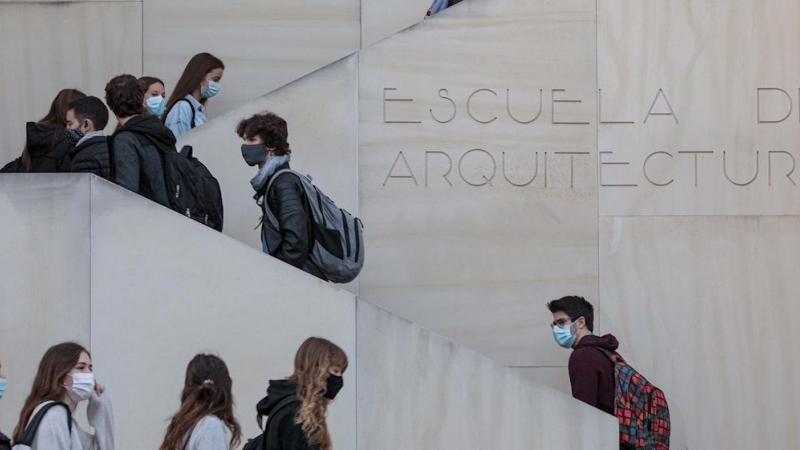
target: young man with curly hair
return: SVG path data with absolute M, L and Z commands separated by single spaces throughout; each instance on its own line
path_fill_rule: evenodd
M 112 79 L 105 88 L 106 102 L 119 121 L 119 126 L 112 138 L 111 149 L 115 173 L 112 180 L 124 187 L 162 205 L 169 207 L 162 156 L 159 152 L 175 151 L 176 139 L 172 132 L 155 116 L 143 114 L 143 94 L 134 75 L 121 75 Z
M 302 183 L 295 174 L 284 172 L 276 177 L 268 193 L 267 189 L 274 175 L 283 169 L 289 169 L 291 150 L 289 146 L 287 124 L 285 120 L 271 112 L 264 112 L 241 121 L 236 128 L 236 133 L 245 141 L 241 147 L 242 155 L 246 163 L 251 166 L 258 166 L 259 171 L 250 182 L 256 193 L 254 197 L 262 209 L 261 239 L 264 252 L 322 279 L 328 281 L 316 265 L 311 261 L 310 256 L 314 243 L 311 210 L 304 194 Z M 277 228 L 272 224 L 267 215 L 267 207 L 278 220 Z

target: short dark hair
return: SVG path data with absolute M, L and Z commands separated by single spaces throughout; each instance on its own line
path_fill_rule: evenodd
M 280 156 L 292 153 L 287 140 L 288 136 L 287 124 L 285 120 L 273 113 L 269 112 L 264 112 L 240 121 L 236 129 L 236 133 L 242 138 L 249 137 L 249 138 L 260 137 L 268 148 L 274 149 L 274 154 Z
M 106 105 L 98 98 L 93 96 L 89 96 L 71 102 L 68 107 L 68 110 L 72 110 L 74 114 L 80 121 L 87 120 L 87 119 L 93 122 L 95 130 L 101 130 L 105 128 L 108 122 L 109 115 Z
M 106 101 L 109 107 L 118 118 L 125 118 L 143 113 L 143 94 L 140 89 L 136 78 L 132 75 L 126 74 L 114 77 L 108 83 L 105 88 Z
M 580 296 L 566 296 L 548 303 L 547 306 L 551 313 L 562 312 L 566 313 L 571 319 L 576 320 L 580 317 L 585 317 L 586 325 L 590 332 L 593 332 L 593 305 Z

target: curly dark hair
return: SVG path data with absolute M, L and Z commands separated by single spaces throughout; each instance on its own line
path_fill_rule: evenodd
M 111 79 L 105 87 L 106 101 L 109 107 L 118 118 L 125 118 L 137 115 L 142 114 L 143 94 L 139 87 L 137 80 L 133 75 L 126 74 L 117 76 Z
M 288 141 L 288 131 L 286 121 L 274 113 L 268 112 L 264 112 L 243 120 L 237 125 L 236 132 L 242 139 L 256 137 L 260 137 L 264 142 L 267 148 L 274 149 L 274 154 L 278 156 L 286 155 L 291 153 Z

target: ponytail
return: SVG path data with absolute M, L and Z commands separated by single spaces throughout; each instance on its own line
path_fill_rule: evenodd
M 213 400 L 215 396 L 216 388 L 215 383 L 211 380 L 205 380 L 201 385 L 193 387 L 187 393 L 185 389 L 181 405 L 179 409 L 172 418 L 168 427 L 165 438 L 159 450 L 179 450 L 184 448 L 185 440 L 201 419 L 206 416 L 211 408 Z
M 185 385 L 181 395 L 181 406 L 170 420 L 164 440 L 159 449 L 164 450 L 182 450 L 191 433 L 199 422 L 205 417 L 211 415 L 216 416 L 228 427 L 232 435 L 229 447 L 236 447 L 241 439 L 241 429 L 233 414 L 232 382 L 225 364 L 218 356 L 199 354 L 194 357 L 187 368 Z

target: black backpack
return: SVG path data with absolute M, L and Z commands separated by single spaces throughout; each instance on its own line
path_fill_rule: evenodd
M 201 223 L 219 231 L 223 230 L 223 206 L 220 185 L 204 164 L 192 156 L 193 150 L 191 146 L 184 146 L 180 152 L 160 152 L 165 172 L 165 180 L 170 207 L 174 210 Z
M 0 173 L 14 173 L 23 172 L 22 167 L 21 157 L 10 162 L 1 168 L 0 169 Z M 2 450 L 2 446 L 0 446 L 0 450 Z M 2 440 L 0 440 L 0 443 L 2 443 Z
M 300 399 L 295 395 L 291 395 L 280 401 L 271 412 L 268 418 L 266 425 L 262 428 L 262 422 L 263 416 L 257 414 L 257 422 L 260 428 L 263 432 L 257 437 L 249 439 L 242 449 L 243 450 L 266 450 L 266 438 L 270 423 L 280 410 L 289 405 L 295 403 L 300 402 Z
M 10 440 L 7 436 L 0 432 L 0 450 L 11 450 L 11 447 Z
M 15 443 L 14 447 L 21 446 L 30 447 L 32 444 L 41 422 L 47 412 L 54 406 L 60 406 L 64 407 L 67 413 L 67 419 L 69 432 L 71 433 L 72 429 L 72 417 L 70 408 L 63 402 L 54 401 L 43 405 L 26 426 L 21 439 Z
M 218 182 L 203 163 L 192 156 L 193 150 L 191 146 L 184 146 L 180 152 L 174 151 L 163 151 L 149 136 L 129 130 L 125 131 L 147 139 L 155 145 L 161 157 L 165 176 L 165 183 L 170 209 L 221 232 L 223 228 L 223 206 L 221 190 Z M 107 138 L 111 170 L 111 181 L 116 183 L 116 168 L 114 151 L 113 136 Z

